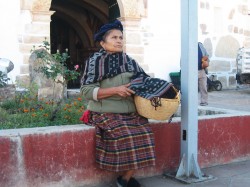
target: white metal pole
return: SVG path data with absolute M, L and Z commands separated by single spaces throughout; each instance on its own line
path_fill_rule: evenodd
M 189 183 L 211 179 L 211 176 L 207 176 L 202 174 L 199 166 L 197 161 L 198 139 L 198 15 L 198 10 L 197 8 L 198 4 L 197 0 L 181 0 L 181 91 L 182 95 L 181 104 L 181 158 L 182 156 L 181 162 L 176 174 L 176 178 Z
M 183 174 L 189 177 L 192 172 L 192 166 L 191 159 L 193 154 L 194 159 L 197 160 L 197 147 L 198 137 L 197 138 L 198 117 L 198 65 L 197 61 L 198 57 L 198 50 L 197 46 L 198 40 L 198 34 L 197 27 L 198 29 L 197 4 L 197 0 L 181 0 L 181 90 L 182 94 L 181 107 L 181 154 L 184 160 L 185 164 Z

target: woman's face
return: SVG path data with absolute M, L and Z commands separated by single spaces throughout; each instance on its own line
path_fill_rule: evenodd
M 100 42 L 100 44 L 108 53 L 112 53 L 121 52 L 123 51 L 123 33 L 119 30 L 114 29 L 109 31 L 104 35 L 103 41 Z

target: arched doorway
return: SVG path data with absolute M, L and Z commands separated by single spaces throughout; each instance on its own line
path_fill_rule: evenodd
M 94 0 L 90 1 L 86 0 L 74 0 L 76 1 L 66 0 L 63 1 L 59 0 L 52 0 L 50 10 L 55 11 L 55 12 L 51 17 L 50 31 L 51 45 L 51 53 L 55 53 L 58 49 L 61 52 L 65 52 L 66 48 L 69 51 L 70 59 L 67 63 L 68 68 L 73 69 L 76 64 L 80 65 L 80 71 L 83 72 L 85 65 L 85 61 L 91 53 L 99 49 L 99 45 L 93 42 L 93 37 L 94 33 L 98 30 L 100 26 L 119 17 L 120 17 L 120 11 L 116 0 Z M 77 80 L 69 82 L 68 88 L 80 88 L 80 81 L 81 75 Z

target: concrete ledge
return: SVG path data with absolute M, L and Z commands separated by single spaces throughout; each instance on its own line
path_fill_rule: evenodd
M 22 187 L 28 187 L 32 186 L 41 187 L 58 186 L 62 187 L 75 186 L 83 186 L 89 184 L 96 184 L 109 181 L 114 179 L 115 175 L 109 172 L 103 171 L 97 168 L 95 162 L 95 128 L 83 125 L 73 125 L 69 126 L 60 126 L 41 128 L 20 129 L 12 130 L 1 130 L 0 135 L 0 187 L 20 187 L 20 182 Z M 250 138 L 249 134 L 250 128 L 250 115 L 220 116 L 216 118 L 199 118 L 199 125 L 198 160 L 201 168 L 210 166 L 219 165 L 250 158 Z M 155 121 L 150 121 L 155 136 L 157 161 L 156 166 L 138 171 L 137 177 L 145 177 L 159 175 L 164 172 L 174 170 L 178 168 L 181 156 L 180 153 L 180 121 L 175 119 L 171 123 Z

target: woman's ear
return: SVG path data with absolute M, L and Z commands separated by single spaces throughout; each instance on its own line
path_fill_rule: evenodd
M 104 41 L 100 41 L 100 45 L 103 46 L 101 47 L 105 49 L 105 42 Z

